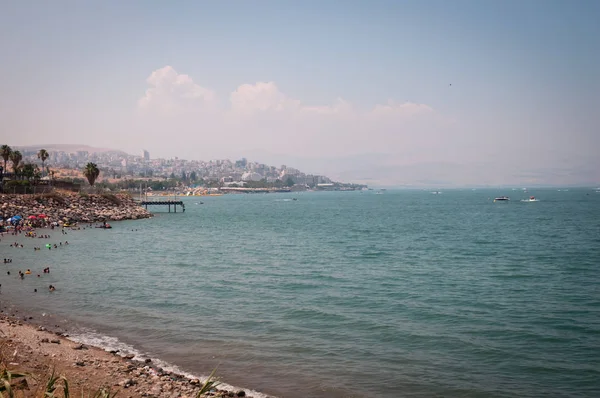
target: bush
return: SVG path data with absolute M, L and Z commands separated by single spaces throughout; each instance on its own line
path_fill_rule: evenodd
M 5 181 L 4 184 L 3 183 L 5 189 L 15 187 L 25 186 L 29 186 L 30 184 L 31 183 L 27 180 L 8 180 L 10 181 Z

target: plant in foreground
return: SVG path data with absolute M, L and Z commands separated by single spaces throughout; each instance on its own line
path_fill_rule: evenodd
M 27 388 L 27 382 L 25 378 L 27 376 L 25 373 L 17 372 L 13 372 L 4 367 L 0 372 L 0 398 L 9 397 L 11 398 L 15 396 L 14 390 L 17 390 Z
M 196 396 L 196 398 L 199 398 L 204 394 L 214 389 L 219 385 L 222 383 L 217 379 L 214 376 L 218 368 L 218 365 L 211 373 Z

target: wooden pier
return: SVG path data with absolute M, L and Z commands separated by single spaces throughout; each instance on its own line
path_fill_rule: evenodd
M 157 205 L 168 206 L 169 214 L 171 211 L 171 206 L 173 206 L 174 212 L 177 213 L 177 206 L 181 206 L 183 212 L 185 212 L 185 206 L 182 200 L 177 200 L 169 199 L 163 200 L 158 198 L 154 200 L 141 200 L 140 203 L 143 206 L 148 210 L 148 206 L 155 206 Z

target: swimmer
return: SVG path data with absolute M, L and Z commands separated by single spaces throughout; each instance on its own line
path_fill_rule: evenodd
M 52 285 L 49 286 L 49 291 L 55 291 L 55 287 Z

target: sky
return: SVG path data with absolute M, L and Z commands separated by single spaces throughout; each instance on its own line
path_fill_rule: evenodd
M 152 156 L 203 160 L 244 157 L 269 164 L 283 164 L 345 180 L 391 186 L 495 184 L 598 184 L 600 175 L 600 1 L 493 1 L 489 0 L 357 1 L 352 0 L 254 1 L 10 1 L 0 0 L 0 143 L 12 145 L 81 144 L 125 150 L 136 155 L 146 148 Z

